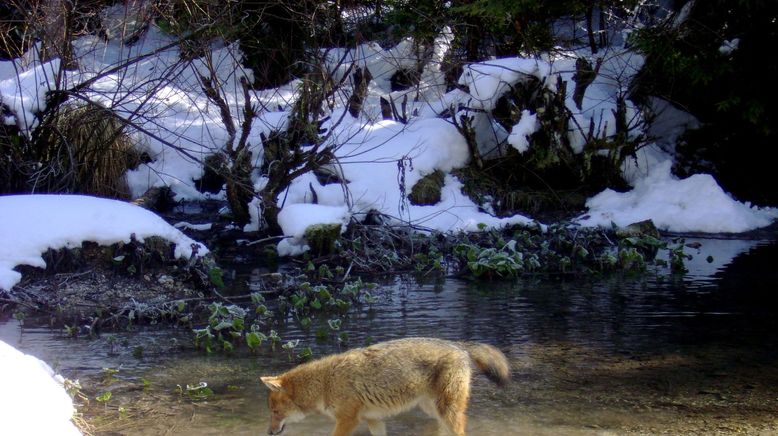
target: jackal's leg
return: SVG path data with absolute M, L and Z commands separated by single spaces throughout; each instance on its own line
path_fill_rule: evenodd
M 446 413 L 441 420 L 441 426 L 438 432 L 442 435 L 448 435 L 463 436 L 465 435 L 466 421 L 466 416 L 463 410 L 454 411 L 452 410 Z
M 379 420 L 367 420 L 367 424 L 370 432 L 372 436 L 385 436 L 387 435 L 386 431 L 386 427 L 384 422 Z
M 331 436 L 350 436 L 359 424 L 359 420 L 356 414 L 336 414 L 336 424 L 334 429 Z
M 441 426 L 441 433 L 445 434 L 444 429 L 448 430 L 452 434 L 458 436 L 464 436 L 466 424 L 466 411 L 469 398 L 470 388 L 470 373 L 469 366 L 455 366 L 448 371 L 440 380 L 441 384 L 435 404 Z

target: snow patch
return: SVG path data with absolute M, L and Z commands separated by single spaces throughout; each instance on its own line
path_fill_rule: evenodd
M 536 114 L 532 114 L 527 110 L 523 110 L 519 122 L 513 126 L 512 130 L 508 138 L 508 142 L 520 153 L 524 153 L 529 147 L 529 136 L 536 132 L 540 128 Z
M 739 38 L 735 38 L 731 40 L 725 40 L 721 45 L 718 50 L 721 55 L 727 56 L 734 52 L 739 46 L 740 40 Z
M 550 67 L 548 63 L 538 59 L 514 57 L 481 62 L 467 65 L 458 80 L 459 84 L 467 86 L 472 99 L 471 104 L 473 108 L 488 110 L 494 109 L 498 99 L 514 84 L 529 76 L 535 77 L 542 81 L 547 77 L 550 71 Z
M 22 69 L 19 74 L 0 81 L 0 103 L 7 105 L 16 116 L 18 125 L 24 133 L 28 134 L 39 124 L 36 115 L 46 106 L 46 93 L 55 88 L 56 75 L 60 65 L 59 58 L 26 70 Z M 13 61 L 0 62 L 4 70 L 13 70 L 14 66 Z
M 49 365 L 33 356 L 25 354 L 0 340 L 0 384 L 3 388 L 3 393 L 0 397 L 0 410 L 3 416 L 2 425 L 4 434 L 15 435 L 50 435 L 73 436 L 81 434 L 71 420 L 74 412 L 72 401 L 63 386 L 63 378 L 55 374 Z

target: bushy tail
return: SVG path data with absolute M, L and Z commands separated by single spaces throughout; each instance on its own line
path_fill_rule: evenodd
M 510 377 L 510 369 L 508 361 L 505 355 L 499 350 L 491 345 L 472 342 L 467 342 L 460 344 L 468 353 L 478 369 L 493 382 L 502 387 L 506 385 Z

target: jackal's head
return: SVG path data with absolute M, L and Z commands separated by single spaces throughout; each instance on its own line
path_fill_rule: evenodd
M 271 419 L 270 426 L 268 430 L 268 435 L 280 435 L 284 430 L 285 424 L 298 421 L 304 418 L 305 414 L 295 403 L 288 392 L 284 387 L 280 377 L 261 377 L 261 380 L 271 391 L 268 397 L 268 403 Z

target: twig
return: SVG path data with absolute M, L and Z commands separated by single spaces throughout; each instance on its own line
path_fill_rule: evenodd
M 354 260 L 352 260 L 349 265 L 343 277 L 343 282 L 345 282 L 348 278 L 354 264 Z
M 267 242 L 276 241 L 274 240 L 279 240 L 279 241 L 287 238 L 291 238 L 291 236 L 288 236 L 282 235 L 280 236 L 273 236 L 253 241 L 252 241 L 244 245 L 247 246 L 251 246 Z

